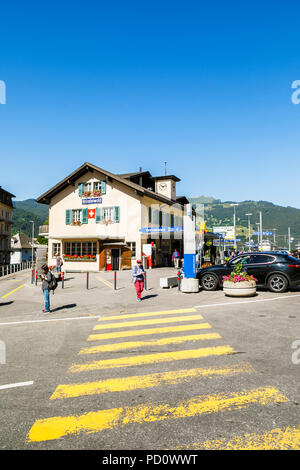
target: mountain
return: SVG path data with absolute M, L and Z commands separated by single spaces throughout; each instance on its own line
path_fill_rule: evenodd
M 258 230 L 257 222 L 259 222 L 259 212 L 262 211 L 262 221 L 263 231 L 274 231 L 276 229 L 275 233 L 277 245 L 281 247 L 288 247 L 288 227 L 290 227 L 291 235 L 296 242 L 300 241 L 300 209 L 295 208 L 288 206 L 287 207 L 276 205 L 267 201 L 241 201 L 243 202 L 228 201 L 222 202 L 211 197 L 212 201 L 204 204 L 204 215 L 207 229 L 211 230 L 215 226 L 233 226 L 233 203 L 238 204 L 235 209 L 236 213 L 236 217 L 237 237 L 244 241 L 248 240 L 248 213 L 252 214 L 250 218 L 251 237 L 256 243 L 257 239 L 253 232 Z M 203 197 L 188 198 L 192 204 L 198 203 Z M 273 239 L 273 237 L 268 238 Z
M 14 201 L 13 221 L 12 230 L 13 235 L 20 232 L 24 233 L 30 237 L 32 236 L 32 224 L 30 221 L 34 221 L 34 232 L 35 238 L 38 234 L 38 230 L 39 226 L 44 224 L 45 220 L 48 218 L 48 214 L 49 210 L 47 205 L 39 204 L 33 199 L 29 199 L 22 201 Z

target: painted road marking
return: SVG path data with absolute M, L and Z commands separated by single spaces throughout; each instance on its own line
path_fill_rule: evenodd
M 130 391 L 140 389 L 156 387 L 171 384 L 173 385 L 185 382 L 191 379 L 196 379 L 200 377 L 231 376 L 239 374 L 249 374 L 255 371 L 249 363 L 240 363 L 223 369 L 209 368 L 198 368 L 158 373 L 140 376 L 134 376 L 103 380 L 91 382 L 70 384 L 59 385 L 49 400 L 71 398 L 82 396 L 114 392 Z
M 74 364 L 70 367 L 69 372 L 74 373 L 93 370 L 99 370 L 115 368 L 128 367 L 138 365 L 150 364 L 180 360 L 200 358 L 200 357 L 217 356 L 228 354 L 233 354 L 235 353 L 234 349 L 227 345 L 215 347 L 203 348 L 188 350 L 175 351 L 160 353 L 156 353 L 148 355 L 140 355 L 128 357 L 119 357 L 117 358 L 94 361 L 82 364 Z
M 16 383 L 3 385 L 0 385 L 0 390 L 14 388 L 19 387 L 32 385 L 35 382 L 31 381 L 27 381 L 27 382 Z
M 18 290 L 25 286 L 27 284 L 22 284 L 24 285 L 21 285 L 13 290 L 6 294 L 1 297 L 2 299 L 5 298 Z
M 140 348 L 150 346 L 158 346 L 172 344 L 179 344 L 190 341 L 209 340 L 219 339 L 222 337 L 217 333 L 207 333 L 209 334 L 189 335 L 178 337 L 171 337 L 148 341 L 133 341 L 127 342 L 102 345 L 94 347 L 84 348 L 78 352 L 79 355 L 100 353 L 100 352 L 117 351 L 129 349 L 134 348 Z
M 211 325 L 207 323 L 200 323 L 198 324 L 180 325 L 176 325 L 169 327 L 155 328 L 151 328 L 140 330 L 124 331 L 99 334 L 90 335 L 86 341 L 92 341 L 101 340 L 130 337 L 139 336 L 158 334 L 173 333 L 177 332 L 207 329 L 211 328 Z
M 8 326 L 24 324 L 44 323 L 47 322 L 67 321 L 79 320 L 92 319 L 96 319 L 101 317 L 101 315 L 88 315 L 90 316 L 75 317 L 69 318 L 71 317 L 65 318 L 55 318 L 51 319 L 35 320 L 20 321 L 12 322 L 0 323 L 0 326 Z
M 290 299 L 294 297 L 299 297 L 300 295 L 300 294 L 294 294 L 296 295 L 292 295 L 284 296 L 280 295 L 276 297 L 269 299 L 257 299 L 241 301 L 212 304 L 200 305 L 195 306 L 194 308 L 205 308 L 223 306 L 231 306 L 239 304 L 253 303 L 262 302 L 267 302 L 281 300 Z
M 185 449 L 214 450 L 300 450 L 300 426 L 296 427 L 288 427 L 283 430 L 279 428 L 273 429 L 267 432 L 261 433 L 251 433 L 240 436 L 236 436 L 228 441 L 225 439 L 206 441 L 201 444 L 200 443 L 196 443 L 191 446 L 185 447 Z
M 238 410 L 245 408 L 251 405 L 267 405 L 288 402 L 288 399 L 273 387 L 263 387 L 248 391 L 242 391 L 239 393 L 204 395 L 185 400 L 176 405 L 166 403 L 162 404 L 151 404 L 147 403 L 136 406 L 101 410 L 80 415 L 68 416 L 60 416 L 37 420 L 33 425 L 27 436 L 27 441 L 32 442 L 38 442 L 58 439 L 71 434 L 77 435 L 81 432 L 88 433 L 98 432 L 107 429 L 121 428 L 129 424 L 135 424 L 148 423 L 172 419 L 177 419 L 227 411 Z
M 101 319 L 99 319 L 99 322 L 112 320 L 125 319 L 130 319 L 138 317 L 148 317 L 161 315 L 178 314 L 189 313 L 196 312 L 196 308 L 186 308 L 188 309 L 183 309 L 169 310 L 163 311 L 147 312 L 141 313 L 127 314 L 112 316 L 105 317 L 101 317 Z
M 137 326 L 148 325 L 168 323 L 186 321 L 199 320 L 203 320 L 202 315 L 193 315 L 189 316 L 185 316 L 177 317 L 159 318 L 146 320 L 132 321 L 126 322 L 122 322 L 100 325 L 98 324 L 92 329 L 97 330 L 112 329 L 128 327 L 133 327 Z
M 107 286 L 113 289 L 114 286 L 113 285 L 110 281 L 104 280 L 103 278 L 99 277 L 96 278 L 99 280 Z

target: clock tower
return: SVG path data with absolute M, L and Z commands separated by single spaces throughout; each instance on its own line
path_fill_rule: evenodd
M 180 179 L 173 175 L 169 175 L 171 176 L 167 176 L 155 177 L 155 192 L 175 201 L 176 201 L 176 182 L 180 181 Z

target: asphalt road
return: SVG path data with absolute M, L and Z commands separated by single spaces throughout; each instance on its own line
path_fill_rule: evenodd
M 137 303 L 129 272 L 118 273 L 118 291 L 113 291 L 112 276 L 107 273 L 91 276 L 88 291 L 84 274 L 67 274 L 64 290 L 60 285 L 51 300 L 53 312 L 46 316 L 41 313 L 42 295 L 40 286 L 31 285 L 29 272 L 0 281 L 0 339 L 5 347 L 5 364 L 0 364 L 0 449 L 122 449 L 126 450 L 256 448 L 300 448 L 300 316 L 299 312 L 300 290 L 280 295 L 262 291 L 254 298 L 245 300 L 225 297 L 222 291 L 193 294 L 178 293 L 177 288 L 163 290 L 159 288 L 159 277 L 173 271 L 166 269 L 148 272 L 148 289 L 141 303 Z

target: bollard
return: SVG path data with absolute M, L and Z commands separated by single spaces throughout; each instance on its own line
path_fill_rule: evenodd
M 37 287 L 37 281 L 38 273 L 36 269 L 35 274 L 35 284 Z
M 34 280 L 34 269 L 32 269 L 31 276 L 31 284 L 33 284 Z
M 61 283 L 62 281 L 62 289 L 64 289 L 64 272 L 60 273 L 62 274 Z
M 181 283 L 181 274 L 179 270 L 178 272 L 178 291 L 180 291 Z
M 146 272 L 145 270 L 144 277 L 144 289 L 147 290 L 147 277 Z
M 89 274 L 87 271 L 86 276 L 86 289 L 89 289 Z
M 116 271 L 114 271 L 114 290 L 116 290 Z

